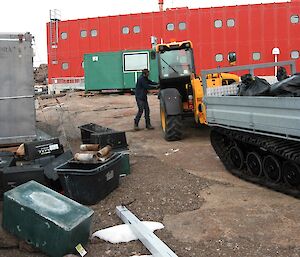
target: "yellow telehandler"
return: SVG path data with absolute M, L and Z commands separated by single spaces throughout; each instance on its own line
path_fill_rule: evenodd
M 156 53 L 158 61 L 160 92 L 159 91 L 160 106 L 161 124 L 165 139 L 168 141 L 181 140 L 183 135 L 183 122 L 185 117 L 194 117 L 196 123 L 201 124 L 206 124 L 205 106 L 203 102 L 203 98 L 204 94 L 203 90 L 201 77 L 199 77 L 195 74 L 195 70 L 193 50 L 193 46 L 191 41 L 184 41 L 182 42 L 174 42 L 166 44 L 160 44 L 156 45 Z M 238 82 L 240 78 L 236 75 L 227 73 L 221 73 L 219 74 L 211 74 L 207 75 L 207 83 L 208 87 L 219 87 L 224 85 L 228 85 L 234 82 Z M 228 55 L 230 64 L 235 62 L 235 54 Z

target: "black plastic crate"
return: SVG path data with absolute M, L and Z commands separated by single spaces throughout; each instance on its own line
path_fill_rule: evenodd
M 127 149 L 128 146 L 125 132 L 121 131 L 116 131 L 110 128 L 103 127 L 93 123 L 91 123 L 79 127 L 81 130 L 81 135 L 82 143 L 85 144 L 98 144 L 102 147 L 106 147 L 104 146 L 109 145 L 114 149 Z
M 60 155 L 49 163 L 48 165 L 44 166 L 44 173 L 47 178 L 51 180 L 55 181 L 59 179 L 57 172 L 54 169 L 60 165 L 64 164 L 71 159 L 72 159 L 73 155 L 71 151 L 69 150 L 64 153 Z
M 3 190 L 4 192 L 14 188 L 18 186 L 31 180 L 34 180 L 42 184 L 46 184 L 46 180 L 44 174 L 44 169 L 39 165 L 26 165 L 22 166 L 16 166 L 6 167 L 3 169 L 2 178 L 2 184 Z
M 11 155 L 2 155 L 0 158 L 0 200 L 2 197 L 3 192 L 4 194 L 3 181 L 3 170 L 7 167 L 9 167 L 15 164 L 15 158 Z
M 70 161 L 64 164 L 59 166 L 55 169 L 58 175 L 64 191 L 65 195 L 74 200 L 82 204 L 91 205 L 95 204 L 106 197 L 106 196 L 119 186 L 119 178 L 121 167 L 122 154 L 118 153 L 114 153 L 111 158 L 104 163 L 81 163 Z
M 113 148 L 111 149 L 127 149 L 128 147 L 125 132 L 120 132 L 114 131 L 116 132 L 104 133 L 95 133 L 91 134 L 91 144 L 98 144 L 102 147 L 106 147 L 104 146 L 109 145 Z
M 108 133 L 113 132 L 113 130 L 109 128 L 103 127 L 93 123 L 88 123 L 90 124 L 87 124 L 80 126 L 79 127 L 81 131 L 81 139 L 83 144 L 87 144 L 91 143 L 91 134 L 96 133 Z
M 63 153 L 64 151 L 63 147 L 60 143 L 58 138 L 54 138 L 52 139 L 40 141 L 35 141 L 24 143 L 25 153 L 25 157 L 23 157 L 27 160 L 32 160 L 40 158 L 51 155 L 57 156 Z

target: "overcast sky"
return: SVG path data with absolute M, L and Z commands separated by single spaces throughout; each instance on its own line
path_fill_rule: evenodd
M 0 32 L 31 32 L 35 38 L 35 52 L 34 65 L 37 66 L 41 63 L 47 63 L 46 30 L 46 24 L 49 20 L 49 9 L 57 9 L 61 11 L 61 19 L 63 20 L 101 16 L 122 14 L 144 12 L 158 11 L 158 0 L 86 0 L 82 1 L 58 0 L 1 0 Z M 217 6 L 256 3 L 281 2 L 288 2 L 281 0 L 165 0 L 164 8 L 181 7 L 187 7 L 191 8 Z

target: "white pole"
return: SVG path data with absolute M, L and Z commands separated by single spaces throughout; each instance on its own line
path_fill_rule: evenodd
M 275 63 L 277 63 L 278 59 L 278 55 L 276 54 L 274 55 L 275 61 L 274 59 Z M 274 72 L 275 72 L 274 76 L 278 75 L 277 74 L 277 66 L 275 66 L 274 69 L 275 69 Z

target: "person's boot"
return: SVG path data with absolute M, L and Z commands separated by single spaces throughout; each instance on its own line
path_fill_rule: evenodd
M 153 130 L 155 128 L 150 124 L 152 123 L 148 123 L 147 122 L 146 127 L 148 130 Z
M 134 130 L 136 131 L 140 130 L 140 129 L 137 122 L 134 121 Z

